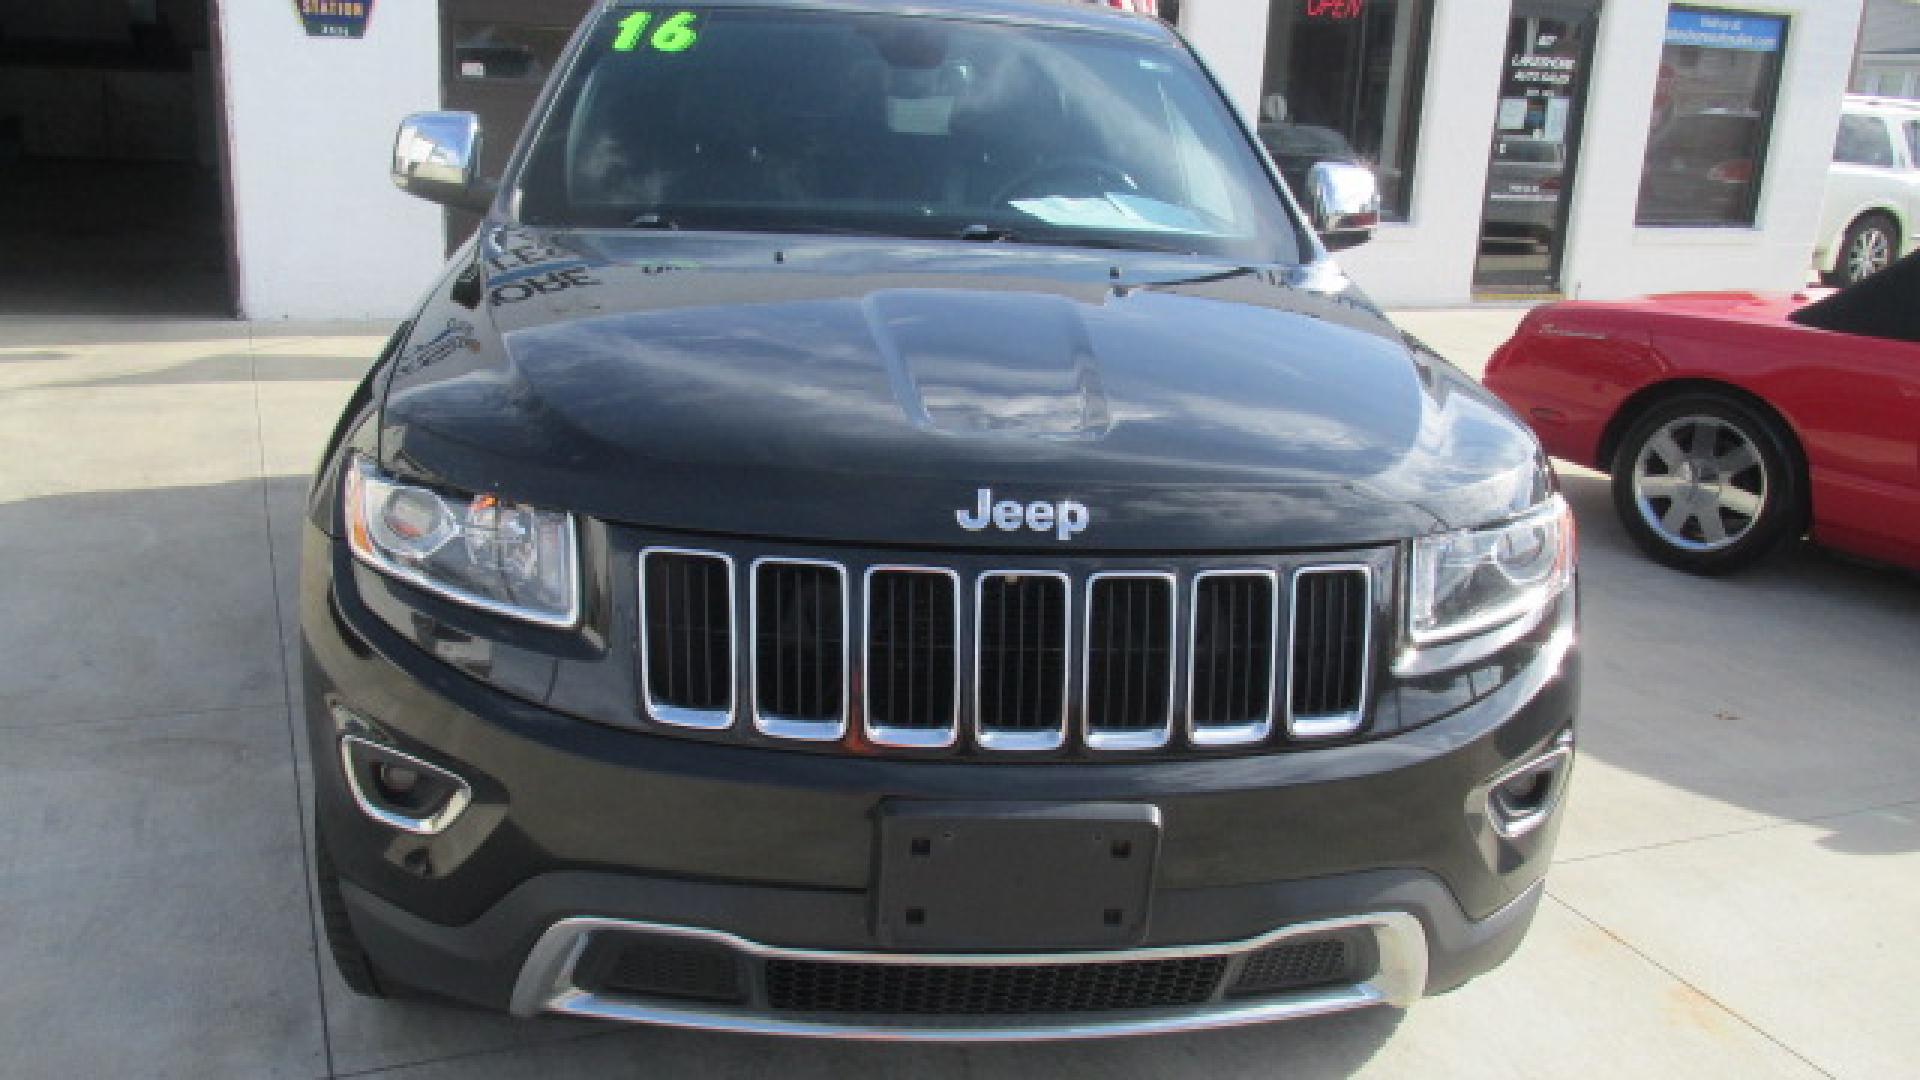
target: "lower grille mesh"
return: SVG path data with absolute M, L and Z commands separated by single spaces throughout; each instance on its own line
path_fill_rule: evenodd
M 1283 942 L 1260 950 L 1249 957 L 1231 991 L 1234 995 L 1248 995 L 1302 989 L 1351 979 L 1351 951 L 1347 939 L 1335 937 Z
M 850 964 L 773 959 L 765 965 L 769 1005 L 781 1011 L 875 1015 L 1018 1015 L 1074 1013 L 1193 1006 L 1209 1001 L 1223 976 L 1227 960 L 1218 956 L 1092 964 L 977 966 Z

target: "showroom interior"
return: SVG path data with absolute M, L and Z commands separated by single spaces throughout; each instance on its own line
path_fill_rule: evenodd
M 7 237 L 8 258 L 0 262 L 0 312 L 206 316 L 233 315 L 224 215 L 213 38 L 207 0 L 0 0 L 0 229 Z

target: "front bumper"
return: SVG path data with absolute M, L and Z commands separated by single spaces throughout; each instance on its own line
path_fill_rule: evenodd
M 844 1037 L 974 1039 L 1056 1038 L 1214 1027 L 1391 1003 L 1451 988 L 1499 963 L 1516 948 L 1535 910 L 1559 815 L 1519 835 L 1504 835 L 1486 813 L 1488 785 L 1514 767 L 1550 753 L 1571 728 L 1578 686 L 1570 601 L 1537 640 L 1517 646 L 1467 688 L 1451 713 L 1391 739 L 1311 751 L 1201 761 L 999 764 L 858 759 L 684 741 L 578 721 L 492 689 L 419 650 L 360 603 L 331 539 L 310 528 L 303 589 L 306 690 L 319 833 L 339 871 L 353 929 L 377 965 L 396 982 L 494 1009 L 596 1016 L 710 1029 Z M 1125 802 L 1155 805 L 1165 824 L 1146 928 L 1138 941 L 1114 951 L 910 952 L 890 947 L 875 924 L 875 823 L 884 803 L 1034 800 L 1062 803 Z M 763 970 L 769 958 L 931 968 L 1148 962 L 1178 956 L 1237 957 L 1271 943 L 1333 929 L 1359 933 L 1373 951 L 1350 980 L 1255 998 L 1232 998 L 1224 976 L 1207 999 L 1172 1008 L 1008 1017 L 821 1015 L 776 1008 L 766 999 Z M 727 1006 L 612 994 L 575 984 L 571 970 L 596 935 L 637 932 L 697 937 L 738 957 L 742 997 Z M 439 832 L 410 832 L 374 819 L 354 798 L 339 747 L 352 734 L 450 770 L 470 786 L 467 809 Z M 1447 693 L 1438 683 L 1409 692 Z

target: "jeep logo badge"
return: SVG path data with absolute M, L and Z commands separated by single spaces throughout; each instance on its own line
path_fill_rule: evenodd
M 994 503 L 991 488 L 980 488 L 977 493 L 977 506 L 971 511 L 958 509 L 955 513 L 958 524 L 969 532 L 979 532 L 991 525 L 1007 533 L 1024 528 L 1036 532 L 1054 531 L 1059 541 L 1065 542 L 1086 529 L 1090 522 L 1090 510 L 1078 501 L 1066 500 L 1055 503 L 1040 501 L 1025 503 L 1009 500 Z

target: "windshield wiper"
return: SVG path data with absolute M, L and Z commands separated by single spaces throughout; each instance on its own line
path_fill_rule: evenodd
M 655 212 L 648 212 L 631 219 L 628 223 L 628 228 L 664 230 L 678 230 L 680 226 L 677 218 Z
M 958 238 L 964 241 L 999 243 L 1000 242 L 1019 242 L 1021 237 L 1014 229 L 977 223 L 968 225 L 959 231 Z

